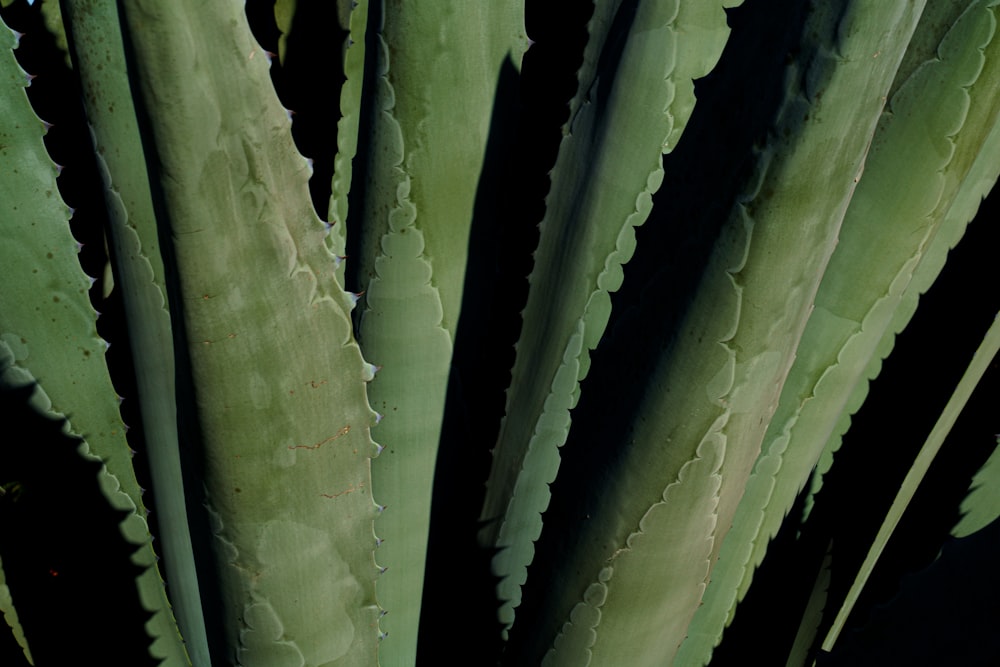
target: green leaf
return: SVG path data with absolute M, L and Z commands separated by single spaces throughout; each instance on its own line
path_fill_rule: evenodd
M 473 211 L 500 77 L 505 68 L 518 67 L 527 43 L 523 30 L 523 3 L 439 2 L 435 3 L 387 3 L 376 45 L 375 105 L 372 136 L 367 138 L 370 168 L 362 229 L 361 274 L 367 282 L 359 339 L 367 357 L 382 367 L 368 393 L 373 406 L 385 416 L 376 435 L 383 450 L 373 465 L 374 498 L 387 508 L 374 527 L 381 542 L 375 560 L 384 571 L 377 584 L 378 603 L 386 612 L 379 629 L 387 635 L 379 650 L 380 665 L 413 665 L 424 576 L 434 472 L 452 354 L 464 284 Z
M 111 3 L 94 6 L 72 0 L 66 3 L 66 15 L 73 37 L 73 54 L 84 93 L 83 98 L 92 134 L 96 158 L 102 176 L 119 289 L 122 290 L 152 484 L 156 490 L 155 501 L 170 598 L 191 659 L 197 665 L 209 663 L 208 646 L 185 495 L 178 436 L 174 354 L 165 273 L 149 181 L 128 74 L 117 6 Z
M 953 529 L 951 534 L 955 537 L 964 537 L 980 530 L 1000 517 L 1000 446 L 998 446 L 993 453 L 976 474 L 970 487 L 969 494 L 963 502 L 961 508 L 963 515 L 961 520 Z M 1000 445 L 1000 436 L 998 437 L 998 445 Z
M 639 530 L 629 536 L 624 546 L 609 557 L 596 582 L 588 588 L 583 601 L 575 606 L 566 625 L 542 664 L 618 664 L 622 659 L 630 664 L 658 664 L 672 659 L 704 592 L 716 527 L 714 521 L 701 521 L 696 529 L 678 531 L 677 527 L 687 525 L 691 517 L 713 517 L 717 508 L 722 478 L 719 472 L 725 447 L 723 437 L 704 440 L 696 457 L 682 467 L 676 482 L 667 487 L 662 500 L 651 507 L 639 523 Z M 676 564 L 698 562 L 701 568 L 693 575 L 686 567 L 662 567 L 664 563 Z M 654 586 L 650 579 L 651 572 L 660 572 Z
M 205 502 L 211 517 L 226 643 L 242 665 L 362 664 L 373 659 L 377 645 L 373 520 L 378 508 L 371 496 L 370 459 L 377 452 L 368 432 L 375 418 L 364 393 L 372 372 L 351 337 L 350 299 L 335 279 L 335 260 L 324 243 L 326 228 L 312 209 L 307 190 L 308 163 L 293 147 L 289 120 L 270 83 L 267 58 L 250 34 L 241 2 L 171 3 L 123 2 L 127 41 L 135 47 L 134 76 L 153 130 L 150 138 L 164 209 L 158 213 L 162 237 L 172 238 L 178 278 L 177 297 L 171 301 L 186 345 L 177 358 L 188 360 L 191 385 L 178 388 L 181 397 L 192 400 L 198 423 L 185 428 L 200 435 L 204 461 Z
M 284 65 L 287 49 L 287 41 L 292 28 L 297 4 L 297 0 L 275 0 L 273 12 L 276 24 L 281 34 L 279 38 L 279 50 L 278 55 L 280 64 Z
M 40 11 L 43 17 L 46 27 L 55 39 L 57 47 L 61 50 L 64 55 L 67 66 L 72 67 L 66 31 L 62 17 L 61 4 L 58 0 L 37 0 L 40 5 Z
M 93 281 L 84 274 L 77 259 L 78 245 L 69 231 L 69 210 L 60 197 L 56 181 L 57 169 L 43 146 L 44 123 L 31 111 L 24 89 L 29 81 L 12 56 L 16 38 L 5 26 L 0 27 L 0 63 L 0 157 L 9 168 L 0 178 L 0 232 L 4 236 L 6 278 L 0 293 L 0 341 L 12 356 L 12 364 L 40 385 L 51 404 L 38 406 L 46 415 L 68 415 L 71 430 L 86 440 L 85 455 L 101 460 L 107 468 L 101 476 L 101 488 L 113 507 L 128 513 L 120 528 L 127 541 L 141 546 L 132 559 L 145 569 L 138 582 L 142 604 L 155 615 L 146 627 L 155 641 L 151 651 L 157 656 L 187 661 L 155 563 L 139 487 L 131 465 L 131 456 L 119 410 L 119 398 L 113 387 L 104 358 L 108 344 L 96 334 L 97 315 L 88 297 Z
M 876 131 L 869 156 L 841 229 L 839 241 L 815 299 L 815 304 L 754 471 L 734 521 L 734 530 L 723 545 L 718 566 L 695 621 L 692 635 L 703 638 L 702 661 L 707 660 L 708 642 L 717 642 L 724 625 L 731 621 L 737 601 L 744 595 L 770 541 L 808 479 L 824 445 L 857 405 L 853 393 L 867 386 L 871 364 L 888 354 L 881 341 L 899 330 L 893 323 L 911 282 L 911 276 L 924 259 L 997 117 L 998 89 L 992 63 L 984 69 L 983 46 L 991 44 L 993 13 L 978 2 L 947 35 L 925 16 L 917 32 L 916 44 L 928 43 L 922 66 L 909 67 L 906 82 L 893 84 L 897 90 Z M 906 57 L 914 58 L 912 44 Z
M 723 8 L 739 2 L 622 2 L 610 0 L 597 3 L 589 27 L 590 37 L 578 77 L 579 84 L 552 177 L 529 294 L 501 432 L 496 447 L 482 514 L 481 544 L 500 550 L 492 563 L 495 573 L 503 578 L 497 590 L 502 601 L 501 621 L 510 626 L 542 526 L 541 514 L 549 503 L 549 485 L 556 477 L 560 459 L 558 449 L 565 443 L 570 426 L 570 411 L 578 401 L 580 381 L 588 374 L 591 353 L 602 337 L 611 312 L 610 293 L 622 286 L 623 266 L 635 252 L 635 228 L 645 222 L 663 178 L 662 155 L 675 147 L 695 104 L 693 80 L 708 73 L 716 63 L 729 33 Z
M 887 91 L 921 8 L 909 3 L 852 3 L 838 11 L 832 7 L 814 7 L 804 26 L 800 60 L 789 63 L 787 94 L 746 189 L 737 199 L 715 245 L 690 309 L 660 359 L 652 360 L 651 379 L 629 423 L 615 425 L 622 435 L 614 446 L 623 448 L 622 463 L 607 473 L 608 483 L 595 492 L 560 573 L 546 573 L 563 595 L 553 595 L 546 614 L 569 621 L 570 599 L 597 581 L 613 554 L 626 547 L 650 511 L 659 511 L 668 491 L 674 502 L 689 502 L 707 492 L 704 479 L 681 479 L 680 470 L 718 446 L 722 454 L 718 505 L 712 512 L 676 513 L 684 519 L 639 547 L 655 551 L 673 540 L 701 541 L 709 531 L 714 539 L 708 555 L 670 562 L 671 581 L 707 581 L 720 544 L 730 525 L 792 360 L 824 268 L 829 259 Z M 685 635 L 602 633 L 603 622 L 597 626 L 596 648 L 606 639 L 605 656 L 628 654 L 633 665 L 669 660 Z M 629 574 L 600 576 L 608 590 L 632 585 Z M 646 582 L 664 598 L 683 595 L 649 577 Z M 694 664 L 701 658 L 680 648 L 677 664 Z M 883 57 L 872 61 L 871 54 L 881 50 Z M 636 315 L 634 329 L 644 320 Z
M 21 626 L 18 617 L 9 588 L 6 583 L 2 563 L 0 561 L 0 613 L 2 613 L 5 621 L 12 634 L 14 639 L 21 648 L 23 652 L 26 664 L 34 665 L 28 643 Z M 0 493 L 0 502 L 9 491 L 5 489 L 5 493 Z
M 832 556 L 831 552 L 832 542 L 827 547 L 826 552 L 821 564 L 806 606 L 802 614 L 802 618 L 786 663 L 786 667 L 799 667 L 805 665 L 816 641 L 817 636 L 823 617 L 823 612 L 827 602 L 831 573 Z
M 1000 171 L 1000 125 L 997 121 L 1000 108 L 981 102 L 970 108 L 970 112 L 979 109 L 978 120 L 972 113 L 966 123 L 972 130 L 966 134 L 966 147 L 979 151 L 962 183 L 958 184 L 952 201 L 942 198 L 942 211 L 935 211 L 934 215 L 943 215 L 943 220 L 923 252 L 923 257 L 912 273 L 912 277 L 903 292 L 900 303 L 864 374 L 867 379 L 874 379 L 880 371 L 881 361 L 892 351 L 896 334 L 904 329 L 917 309 L 920 295 L 927 291 L 943 268 L 949 252 L 961 239 L 968 223 L 974 218 L 982 200 L 994 186 Z M 840 437 L 848 428 L 851 415 L 857 410 L 867 395 L 867 381 L 856 386 L 846 403 L 846 407 L 829 440 L 817 464 L 810 493 L 814 496 L 822 483 L 822 475 L 831 467 L 833 455 L 839 447 Z M 986 95 L 987 102 L 1000 84 L 1000 58 L 996 53 L 1000 46 L 1000 40 L 991 40 L 982 72 L 979 78 L 982 84 L 969 90 Z M 952 180 L 964 171 L 949 169 L 946 173 L 945 191 L 956 187 Z M 977 122 L 992 122 L 992 126 L 976 128 Z M 984 5 L 993 13 L 996 2 L 989 2 Z M 807 499 L 806 516 L 811 508 L 811 496 Z
M 1000 313 L 998 313 L 960 381 L 900 486 L 899 491 L 857 575 L 822 644 L 823 650 L 830 651 L 838 637 L 893 531 L 948 434 L 979 381 L 1000 350 Z
M 345 80 L 340 92 L 340 117 L 337 130 L 337 152 L 334 158 L 334 172 L 331 183 L 331 195 L 327 213 L 331 228 L 327 240 L 328 247 L 337 258 L 337 278 L 341 285 L 345 284 L 345 267 L 342 261 L 346 253 L 348 205 L 348 195 L 352 187 L 353 169 L 352 162 L 357 154 L 366 56 L 366 40 L 365 36 L 368 20 L 368 0 L 339 0 L 338 5 L 341 25 L 347 32 L 343 61 Z

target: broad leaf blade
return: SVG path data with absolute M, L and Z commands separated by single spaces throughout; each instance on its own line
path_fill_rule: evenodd
M 178 297 L 170 302 L 187 343 L 178 356 L 189 360 L 190 385 L 179 392 L 193 403 L 204 451 L 205 501 L 212 518 L 228 651 L 224 659 L 246 665 L 363 664 L 373 661 L 377 644 L 372 522 L 377 508 L 371 497 L 369 463 L 376 450 L 368 432 L 375 419 L 364 392 L 372 373 L 351 336 L 350 299 L 335 279 L 335 259 L 324 245 L 325 227 L 312 209 L 307 190 L 308 164 L 293 146 L 288 117 L 271 87 L 266 56 L 253 40 L 240 2 L 198 3 L 125 2 L 123 12 L 134 54 L 135 75 L 150 124 L 164 206 L 159 222 L 168 226 L 177 265 Z

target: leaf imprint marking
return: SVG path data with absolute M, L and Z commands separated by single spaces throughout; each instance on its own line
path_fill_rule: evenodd
M 351 493 L 355 491 L 360 490 L 364 488 L 364 484 L 363 482 L 356 486 L 352 485 L 343 491 L 337 493 L 329 494 L 325 493 L 321 493 L 320 496 L 324 498 L 334 499 L 340 496 Z
M 313 445 L 304 445 L 288 446 L 289 450 L 303 449 L 310 450 L 314 450 L 319 448 L 323 445 L 349 433 L 350 429 L 349 424 L 339 430 L 337 433 Z

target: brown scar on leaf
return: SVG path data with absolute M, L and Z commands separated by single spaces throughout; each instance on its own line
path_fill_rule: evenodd
M 206 345 L 210 345 L 217 341 L 215 341 L 206 339 L 202 341 L 202 344 Z M 234 339 L 238 336 L 237 335 L 236 333 L 230 333 L 228 334 L 227 334 L 226 338 L 230 339 Z
M 333 499 L 337 498 L 344 495 L 360 490 L 364 488 L 364 484 L 362 481 L 356 488 L 353 484 L 343 491 L 336 493 L 331 494 L 321 493 L 320 496 L 324 498 Z
M 328 383 L 328 380 L 322 380 L 318 382 L 314 380 L 312 380 L 306 384 L 310 386 L 315 389 L 315 388 L 319 388 L 319 387 Z
M 302 445 L 288 446 L 289 450 L 303 449 L 310 450 L 315 450 L 327 443 L 337 439 L 349 433 L 351 427 L 348 425 L 339 430 L 337 433 L 313 445 Z

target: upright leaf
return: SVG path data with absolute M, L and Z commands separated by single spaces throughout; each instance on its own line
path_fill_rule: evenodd
M 88 297 L 93 281 L 81 269 L 77 256 L 79 247 L 69 228 L 70 211 L 60 197 L 56 179 L 58 168 L 49 157 L 42 141 L 46 125 L 33 113 L 24 91 L 29 79 L 16 63 L 12 50 L 18 39 L 5 25 L 0 25 L 0 159 L 5 167 L 0 172 L 0 234 L 3 238 L 5 282 L 0 291 L 0 343 L 11 354 L 13 366 L 38 382 L 51 404 L 39 408 L 50 414 L 70 417 L 70 429 L 86 441 L 86 455 L 105 463 L 100 486 L 114 508 L 128 513 L 120 527 L 125 538 L 137 548 L 132 561 L 145 569 L 137 582 L 143 606 L 155 614 L 146 627 L 155 641 L 151 650 L 155 656 L 187 662 L 156 565 L 139 487 L 131 465 L 131 455 L 119 409 L 120 400 L 113 387 L 105 360 L 107 343 L 99 337 L 96 327 L 97 314 Z
M 951 429 L 972 393 L 1000 350 L 1000 313 L 998 313 L 970 362 L 969 366 L 942 412 L 902 483 L 890 509 L 883 522 L 855 579 L 822 644 L 823 650 L 830 651 L 835 643 L 891 535 Z
M 740 3 L 667 0 L 644 2 L 609 0 L 596 3 L 577 91 L 553 173 L 531 283 L 503 425 L 496 447 L 482 514 L 481 543 L 499 551 L 493 562 L 495 573 L 503 578 L 497 591 L 504 602 L 500 620 L 510 626 L 542 526 L 541 514 L 549 503 L 548 485 L 555 477 L 570 424 L 570 411 L 578 399 L 579 385 L 590 367 L 590 353 L 603 335 L 611 310 L 610 293 L 622 286 L 623 268 L 635 249 L 635 227 L 645 222 L 663 178 L 662 155 L 675 147 L 695 104 L 693 80 L 708 73 L 717 61 L 729 32 L 723 8 Z
M 372 82 L 375 111 L 367 147 L 369 166 L 363 215 L 361 273 L 366 293 L 359 334 L 366 356 L 382 368 L 369 388 L 373 407 L 385 416 L 377 433 L 382 450 L 373 467 L 374 497 L 387 508 L 374 527 L 380 543 L 375 560 L 384 571 L 377 584 L 378 603 L 385 612 L 379 626 L 386 637 L 380 648 L 380 665 L 413 665 L 424 575 L 434 471 L 454 341 L 460 313 L 473 212 L 487 141 L 492 136 L 491 118 L 501 75 L 515 73 L 527 44 L 523 29 L 523 4 L 454 0 L 431 3 L 388 2 L 375 21 L 376 80 Z
M 629 613 L 627 591 L 636 590 L 635 576 L 655 587 L 656 578 L 646 576 L 658 553 L 678 541 L 702 544 L 702 548 L 661 566 L 673 573 L 666 582 L 680 581 L 696 590 L 662 586 L 645 613 L 663 618 L 692 617 L 760 446 L 838 232 L 888 90 L 922 7 L 909 2 L 814 5 L 803 30 L 798 59 L 789 63 L 786 98 L 743 195 L 737 199 L 720 234 L 689 309 L 671 341 L 649 341 L 647 349 L 661 348 L 638 404 L 602 417 L 614 425 L 604 429 L 592 450 L 618 449 L 609 466 L 594 474 L 595 489 L 574 500 L 580 520 L 561 530 L 562 543 L 552 546 L 541 575 L 559 593 L 544 601 L 541 616 L 563 620 L 562 634 L 577 633 L 579 624 L 591 626 L 593 643 L 589 650 L 593 664 L 658 664 L 672 659 L 686 633 L 660 633 L 657 623 L 637 623 L 605 632 L 603 618 Z M 640 340 L 651 319 L 667 317 L 651 301 L 620 333 L 622 341 Z M 557 639 L 550 664 L 575 664 L 571 654 L 563 658 Z M 676 518 L 667 529 L 654 530 L 666 512 Z M 547 624 L 535 630 L 544 642 L 556 632 Z M 701 509 L 697 512 L 675 511 L 675 502 Z M 684 472 L 703 460 L 701 475 Z M 721 461 L 717 469 L 706 462 Z
M 72 0 L 66 3 L 65 15 L 72 38 L 73 59 L 84 92 L 83 99 L 93 139 L 96 158 L 103 179 L 118 286 L 123 295 L 131 349 L 152 482 L 156 491 L 155 500 L 171 600 L 191 658 L 198 665 L 209 663 L 205 624 L 188 519 L 178 437 L 174 353 L 165 272 L 149 180 L 128 73 L 116 3 L 107 3 L 94 6 Z
M 372 522 L 377 508 L 371 497 L 369 463 L 376 450 L 368 432 L 375 419 L 364 392 L 372 373 L 351 336 L 350 300 L 334 277 L 336 262 L 323 241 L 327 230 L 311 206 L 307 190 L 308 164 L 294 149 L 287 112 L 280 106 L 269 79 L 267 57 L 251 36 L 241 2 L 149 2 L 138 0 L 122 3 L 129 42 L 134 50 L 134 76 L 152 132 L 152 163 L 164 206 L 157 214 L 176 259 L 177 297 L 171 300 L 172 315 L 181 340 L 179 376 L 191 378 L 179 395 L 190 403 L 198 425 L 183 424 L 203 445 L 205 504 L 212 518 L 226 647 L 212 659 L 245 665 L 362 664 L 373 662 L 377 644 Z
M 746 589 L 769 544 L 808 478 L 824 445 L 844 417 L 856 386 L 867 385 L 866 373 L 892 323 L 914 271 L 923 260 L 997 116 L 1000 88 L 993 68 L 1000 62 L 992 57 L 987 64 L 982 50 L 993 43 L 993 11 L 980 1 L 960 16 L 951 32 L 941 28 L 934 11 L 923 18 L 907 54 L 901 82 L 897 76 L 890 105 L 882 115 L 860 181 L 845 218 L 838 244 L 816 296 L 815 304 L 754 471 L 734 521 L 735 528 L 723 545 L 719 563 L 685 648 L 704 663 Z
M 337 153 L 334 159 L 334 172 L 331 184 L 331 195 L 327 215 L 332 227 L 326 243 L 338 258 L 337 278 L 344 285 L 345 268 L 339 261 L 346 253 L 348 205 L 348 197 L 353 181 L 353 162 L 358 150 L 366 54 L 366 33 L 369 11 L 368 0 L 338 0 L 339 21 L 348 34 L 343 57 L 345 80 L 340 92 L 340 106 L 341 116 L 337 124 Z

